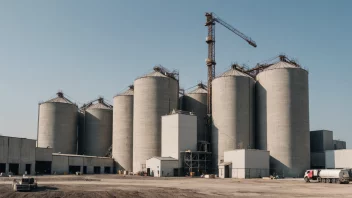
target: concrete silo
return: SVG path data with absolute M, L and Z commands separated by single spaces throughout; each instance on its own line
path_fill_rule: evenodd
M 60 152 L 66 154 L 76 154 L 77 140 L 77 121 L 78 109 L 76 105 L 66 98 L 64 96 L 62 92 L 58 92 L 56 98 L 50 100 L 39 104 L 39 113 L 37 141 L 38 147 L 53 148 L 53 152 Z
M 212 81 L 213 90 L 212 97 L 212 134 L 211 138 L 213 155 L 213 164 L 216 171 L 218 163 L 223 162 L 224 156 L 224 151 L 227 151 L 237 149 L 247 149 L 254 148 L 254 101 L 255 80 L 243 71 L 241 67 L 233 65 L 231 69 L 227 71 Z
M 295 63 L 288 60 L 282 55 L 280 61 L 274 64 L 266 66 L 264 70 L 256 76 L 257 82 L 256 86 L 257 102 L 257 140 L 256 144 L 259 149 L 270 151 L 271 158 L 270 165 L 271 170 L 278 174 L 291 177 L 303 176 L 305 170 L 310 168 L 310 145 L 309 122 L 309 106 L 308 83 L 308 72 Z
M 197 117 L 197 140 L 200 141 L 209 141 L 209 135 L 211 134 L 207 134 L 206 117 L 207 119 L 207 90 L 204 84 L 201 83 L 197 85 L 197 88 L 188 93 L 184 96 L 182 98 L 183 102 L 182 107 L 183 105 L 182 110 L 193 112 Z
M 103 98 L 100 98 L 91 102 L 87 105 L 84 105 L 81 109 L 84 113 L 84 131 L 79 139 L 83 141 L 78 143 L 82 146 L 81 152 L 85 155 L 102 156 L 106 156 L 109 149 L 112 145 L 112 114 L 113 114 L 112 110 L 112 106 L 106 103 Z
M 117 164 L 117 170 L 123 170 L 132 171 L 133 163 L 133 103 L 133 94 L 134 96 L 133 85 L 128 90 L 122 93 L 117 95 L 114 97 L 113 112 L 113 139 L 112 156 Z
M 161 156 L 161 116 L 165 115 L 177 108 L 178 98 L 178 81 L 176 77 L 173 73 L 167 72 L 163 67 L 155 67 L 153 72 L 135 80 L 134 85 L 134 97 L 133 128 L 133 172 L 144 171 L 146 160 L 154 156 Z

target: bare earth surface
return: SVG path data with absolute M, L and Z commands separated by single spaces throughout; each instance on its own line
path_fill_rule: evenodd
M 104 175 L 86 175 L 84 176 L 40 176 L 36 177 L 38 181 L 38 189 L 31 192 L 13 192 L 11 185 L 13 178 L 0 178 L 0 197 L 20 198 L 45 197 L 53 198 L 62 197 L 89 197 L 94 198 L 123 197 L 198 197 L 206 198 L 211 197 L 292 197 L 352 197 L 352 184 L 336 184 L 306 183 L 301 179 L 287 179 L 275 180 L 253 179 L 242 180 L 236 179 L 215 179 L 193 178 L 156 178 L 136 176 Z

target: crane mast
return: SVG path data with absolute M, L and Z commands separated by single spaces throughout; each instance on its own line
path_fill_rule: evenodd
M 245 35 L 217 16 L 213 12 L 209 12 L 205 14 L 206 18 L 206 22 L 205 26 L 209 27 L 208 28 L 208 35 L 206 39 L 206 43 L 208 44 L 208 57 L 206 60 L 206 64 L 208 68 L 208 89 L 207 112 L 209 117 L 211 116 L 212 110 L 212 81 L 215 77 L 215 67 L 216 63 L 215 58 L 215 22 L 219 23 L 246 41 L 251 45 L 254 47 L 257 47 L 256 43 L 249 37 Z

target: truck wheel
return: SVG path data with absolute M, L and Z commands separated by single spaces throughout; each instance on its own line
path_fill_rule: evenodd
M 322 182 L 322 179 L 319 177 L 317 178 L 318 182 Z
M 310 182 L 308 177 L 305 177 L 304 179 L 306 183 Z
M 336 184 L 340 183 L 339 179 L 335 179 L 335 183 L 338 183 Z
M 330 183 L 332 181 L 330 179 L 326 179 L 326 183 Z
M 331 179 L 331 183 L 336 183 L 336 180 L 335 182 L 336 179 Z
M 326 183 L 326 179 L 324 177 L 322 180 L 322 183 Z

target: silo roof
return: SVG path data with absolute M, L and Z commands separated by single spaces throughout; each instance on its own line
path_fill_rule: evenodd
M 161 66 L 156 66 L 154 67 L 152 72 L 138 78 L 137 79 L 148 77 L 160 77 L 171 78 L 177 80 L 175 74 L 176 73 L 170 72 L 165 68 Z
M 223 73 L 219 76 L 216 78 L 220 77 L 235 76 L 243 76 L 252 78 L 251 76 L 246 73 L 242 71 L 238 68 L 234 66 L 232 66 L 232 68 L 227 71 Z
M 112 105 L 111 105 L 107 103 L 106 103 L 104 99 L 100 97 L 100 98 L 97 99 L 92 101 L 87 104 L 85 104 L 80 108 L 84 110 L 91 109 L 107 109 L 111 110 L 112 109 Z
M 205 85 L 201 83 L 196 86 L 198 87 L 188 93 L 189 94 L 201 94 L 205 93 L 206 94 L 208 93 L 206 87 L 205 89 Z
M 115 94 L 115 98 L 117 96 L 133 96 L 134 94 L 134 87 L 135 86 L 131 85 L 128 87 L 130 88 L 125 91 L 116 95 Z
M 111 109 L 111 107 L 106 105 L 107 104 L 101 103 L 98 103 L 90 105 L 87 109 Z
M 287 68 L 300 68 L 300 67 L 296 65 L 289 62 L 281 61 L 280 61 L 276 63 L 272 65 L 271 65 L 265 69 L 264 68 L 264 72 L 266 70 L 276 69 Z
M 74 103 L 70 101 L 70 100 L 63 96 L 65 95 L 61 92 L 58 92 L 57 95 L 58 96 L 43 103 L 61 103 L 74 104 Z

